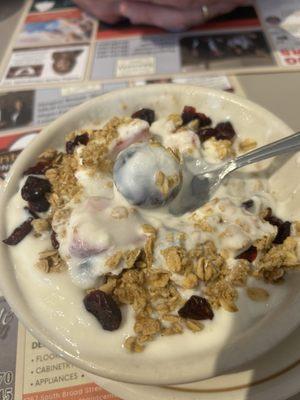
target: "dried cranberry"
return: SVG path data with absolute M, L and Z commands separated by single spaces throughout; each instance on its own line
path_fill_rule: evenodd
M 252 199 L 248 199 L 250 200 L 245 201 L 240 205 L 247 210 L 251 209 L 254 205 L 254 201 Z
M 278 227 L 278 231 L 276 236 L 274 240 L 273 241 L 274 244 L 282 244 L 289 235 L 290 237 L 291 227 L 291 222 L 287 221 L 285 221 Z
M 153 110 L 145 108 L 143 108 L 133 113 L 131 117 L 134 118 L 140 119 L 148 122 L 150 126 L 155 120 L 155 113 Z
M 49 210 L 50 204 L 46 198 L 44 197 L 36 201 L 28 202 L 28 207 L 30 211 L 34 213 L 39 212 L 45 212 Z
M 217 132 L 216 137 L 217 140 L 232 140 L 236 133 L 232 124 L 228 121 L 226 122 L 222 122 L 218 124 L 217 124 L 215 128 Z
M 58 249 L 60 245 L 59 244 L 58 240 L 57 239 L 57 235 L 55 231 L 53 229 L 50 236 L 50 237 L 52 245 L 54 249 Z
M 238 259 L 242 259 L 246 260 L 250 262 L 252 262 L 256 259 L 257 255 L 257 248 L 254 246 L 250 246 L 248 249 L 241 253 L 237 256 L 234 258 Z
M 66 142 L 66 153 L 69 154 L 73 154 L 74 151 L 76 146 L 80 144 L 84 145 L 88 145 L 87 144 L 89 140 L 89 136 L 88 133 L 83 133 L 85 134 L 78 135 L 72 140 Z
M 121 323 L 122 317 L 121 312 L 119 307 L 111 295 L 99 290 L 95 290 L 86 295 L 84 299 L 84 303 L 86 310 L 94 315 L 98 320 L 102 326 L 104 330 L 112 331 L 118 329 Z
M 193 120 L 197 119 L 197 113 L 195 108 L 191 106 L 185 106 L 182 112 L 181 116 L 183 123 L 183 124 L 187 124 Z
M 36 164 L 34 166 L 30 167 L 23 172 L 23 175 L 44 175 L 47 170 L 51 167 L 51 162 L 48 160 L 44 160 L 46 161 L 40 161 Z
M 203 128 L 198 130 L 197 134 L 199 138 L 201 143 L 202 143 L 207 140 L 211 138 L 211 137 L 215 137 L 217 132 L 216 131 L 214 128 Z
M 201 127 L 211 125 L 212 122 L 210 118 L 208 117 L 203 113 L 197 112 L 195 108 L 191 106 L 185 106 L 181 115 L 182 120 L 184 125 L 196 119 L 198 119 L 200 128 Z
M 203 113 L 197 113 L 198 117 L 199 125 L 201 127 L 203 127 L 211 125 L 212 121 L 212 120 Z
M 30 217 L 14 230 L 10 236 L 2 242 L 8 245 L 16 245 L 21 241 L 31 232 L 32 228 L 32 227 L 31 223 L 33 219 L 34 218 Z
M 198 320 L 213 319 L 214 315 L 209 302 L 204 298 L 199 296 L 193 295 L 187 301 L 181 309 L 179 309 L 178 313 L 180 317 L 184 318 L 188 318 L 196 320 Z
M 288 221 L 284 221 L 277 217 L 272 214 L 272 210 L 273 209 L 269 208 L 267 210 L 267 214 L 264 218 L 264 220 L 268 222 L 272 225 L 277 227 L 278 229 L 277 234 L 274 240 L 273 241 L 274 244 L 282 244 L 287 237 L 290 236 L 291 228 L 291 223 Z
M 23 208 L 34 218 L 32 219 L 38 219 L 40 218 L 38 214 L 37 214 L 32 210 L 28 207 L 27 206 Z
M 273 215 L 272 209 L 269 206 L 266 210 L 266 215 L 264 216 L 264 220 L 270 223 L 271 225 L 279 227 L 279 226 L 283 224 L 283 220 Z
M 45 179 L 36 177 L 34 176 L 29 176 L 26 180 L 26 181 L 21 191 L 22 198 L 27 201 L 35 201 L 41 199 L 46 193 L 51 191 L 51 186 L 49 181 Z

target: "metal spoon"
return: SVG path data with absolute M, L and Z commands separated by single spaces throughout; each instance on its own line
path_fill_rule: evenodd
M 154 146 L 147 143 L 140 143 L 131 145 L 120 153 L 117 158 L 114 167 L 113 176 L 116 187 L 129 203 L 142 208 L 159 208 L 167 205 L 172 214 L 179 215 L 197 208 L 208 202 L 224 178 L 230 173 L 241 167 L 270 158 L 277 155 L 292 151 L 300 150 L 300 131 L 290 136 L 254 150 L 246 154 L 226 162 L 213 168 L 201 160 L 192 163 L 187 160 L 181 165 L 163 146 Z M 178 179 L 176 185 L 169 188 L 166 193 L 162 193 L 156 182 L 156 176 L 158 172 L 164 175 L 183 175 L 183 179 Z
M 247 165 L 261 161 L 288 152 L 300 150 L 300 131 L 294 134 L 246 153 L 246 154 L 230 160 L 212 169 L 207 167 L 201 174 L 191 175 L 189 184 L 183 188 L 175 200 L 173 204 L 170 205 L 170 211 L 174 214 L 179 215 L 199 207 L 208 201 L 213 195 L 225 177 L 232 172 Z

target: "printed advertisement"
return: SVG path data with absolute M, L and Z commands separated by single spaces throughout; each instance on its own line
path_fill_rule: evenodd
M 18 83 L 27 84 L 34 83 L 57 82 L 61 82 L 81 80 L 84 78 L 89 48 L 86 46 L 70 46 L 68 47 L 46 48 L 31 50 L 20 50 L 14 51 L 11 58 L 3 79 L 3 82 L 8 85 L 14 85 Z
M 40 13 L 67 8 L 71 8 L 75 7 L 75 4 L 70 0 L 34 0 L 31 7 L 31 11 L 34 12 L 40 12 Z
M 12 312 L 4 297 L 2 297 L 0 292 L 0 351 L 1 355 L 0 362 L 0 400 L 14 400 L 16 367 L 17 344 L 18 328 L 18 320 Z
M 33 83 L 38 85 L 62 83 L 77 81 L 100 81 L 147 76 L 164 75 L 187 74 L 196 71 L 208 73 L 212 71 L 220 73 L 236 73 L 257 70 L 274 70 L 277 66 L 276 61 L 286 65 L 297 64 L 298 60 L 295 43 L 291 49 L 292 53 L 287 58 L 284 47 L 280 58 L 278 54 L 275 58 L 254 6 L 241 7 L 225 16 L 218 17 L 202 25 L 181 33 L 171 33 L 154 27 L 134 26 L 125 21 L 112 26 L 97 21 L 86 14 L 69 1 L 35 1 L 19 32 L 1 82 L 2 86 L 26 86 Z M 297 11 L 284 22 L 290 36 L 297 37 Z
M 258 5 L 263 23 L 270 38 L 274 50 L 279 61 L 282 66 L 300 66 L 300 0 L 293 0 L 286 2 L 279 0 L 259 0 Z
M 33 120 L 34 98 L 35 95 L 33 90 L 27 90 L 29 91 L 7 92 L 0 92 L 0 132 L 3 130 L 13 129 L 17 127 L 24 127 L 31 124 Z
M 36 136 L 40 132 L 37 130 L 30 131 L 19 133 L 21 132 L 16 132 L 8 134 L 1 136 L 0 141 L 0 177 L 1 181 L 3 181 L 12 164 L 13 164 L 17 157 L 20 153 Z
M 32 14 L 28 16 L 15 44 L 15 48 L 28 47 L 35 47 L 61 44 L 62 45 L 78 43 L 85 43 L 90 41 L 93 34 L 94 20 L 78 9 L 74 9 L 57 12 L 36 14 Z
M 228 16 L 219 18 L 185 33 L 171 34 L 156 28 L 146 27 L 135 27 L 127 24 L 123 24 L 116 28 L 103 27 L 100 23 L 97 35 L 97 40 L 91 77 L 92 80 L 112 79 L 118 77 L 141 76 L 145 75 L 187 73 L 195 71 L 215 71 L 263 67 L 271 67 L 275 65 L 272 53 L 253 7 L 245 7 L 237 19 L 235 11 Z
M 28 332 L 22 326 L 14 315 L 5 299 L 0 295 L 0 351 L 1 355 L 0 364 L 0 400 L 50 400 L 54 399 L 59 400 L 65 399 L 76 400 L 119 400 L 115 396 L 93 383 L 90 378 L 86 376 L 84 372 L 69 364 L 46 348 Z
M 184 37 L 180 39 L 180 51 L 183 71 L 186 72 L 204 70 L 216 70 L 232 68 L 248 67 L 252 65 L 259 66 L 267 66 L 273 64 L 272 55 L 262 31 L 253 29 L 245 31 L 216 33 L 207 35 L 197 34 Z

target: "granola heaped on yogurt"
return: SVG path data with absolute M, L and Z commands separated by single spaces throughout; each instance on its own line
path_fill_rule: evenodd
M 229 312 L 238 312 L 237 302 L 240 290 L 244 290 L 250 300 L 258 302 L 267 301 L 269 292 L 259 284 L 263 281 L 274 283 L 284 280 L 286 272 L 299 266 L 299 248 L 300 222 L 283 221 L 276 216 L 276 203 L 268 191 L 267 181 L 254 172 L 246 182 L 233 176 L 221 186 L 215 197 L 203 206 L 179 216 L 171 212 L 172 199 L 177 195 L 177 186 L 185 181 L 179 166 L 201 160 L 211 164 L 216 164 L 255 147 L 256 143 L 252 138 L 241 140 L 234 130 L 234 121 L 219 121 L 214 125 L 209 117 L 190 106 L 186 106 L 181 115 L 173 114 L 156 120 L 154 110 L 141 109 L 129 117 L 115 117 L 97 129 L 88 129 L 72 132 L 66 138 L 65 149 L 49 149 L 40 155 L 37 163 L 25 171 L 18 195 L 22 199 L 27 217 L 3 242 L 9 245 L 16 245 L 30 234 L 38 240 L 47 240 L 48 248 L 41 252 L 34 265 L 46 273 L 67 272 L 72 283 L 82 289 L 82 300 L 86 310 L 94 315 L 105 330 L 112 331 L 120 327 L 124 308 L 129 307 L 134 313 L 133 334 L 124 338 L 124 347 L 133 352 L 141 352 L 148 342 L 160 336 L 181 334 L 186 330 L 198 332 L 204 329 L 207 321 L 212 320 L 220 307 Z M 151 155 L 136 157 L 136 148 L 151 147 Z M 163 162 L 164 151 L 171 155 L 170 163 Z M 126 197 L 119 187 L 124 181 Z M 161 207 L 155 207 L 161 199 L 166 200 Z M 133 167 L 136 178 L 130 180 Z M 117 179 L 112 179 L 115 166 Z

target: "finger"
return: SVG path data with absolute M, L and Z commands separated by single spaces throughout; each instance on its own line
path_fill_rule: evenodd
M 174 31 L 187 29 L 187 23 L 192 23 L 191 18 L 195 22 L 201 20 L 202 16 L 202 13 L 200 8 L 191 13 L 187 11 L 183 12 L 177 9 L 148 3 L 142 3 L 138 1 L 122 1 L 120 7 L 121 14 L 129 19 L 134 24 L 141 24 L 154 25 L 165 29 Z
M 219 0 L 184 0 L 180 1 L 176 0 L 137 0 L 135 1 L 149 3 L 171 7 L 181 9 L 185 9 L 188 7 L 195 8 L 199 7 L 204 6 L 204 5 L 208 7 L 217 3 L 221 1 Z M 232 4 L 230 5 L 235 6 L 251 4 L 253 2 L 250 0 L 227 0 L 227 4 Z
M 169 7 L 181 9 L 194 8 L 200 7 L 204 5 L 208 5 L 213 4 L 221 0 L 184 0 L 180 1 L 174 0 L 137 0 L 137 1 L 155 4 L 164 6 Z
M 218 2 L 207 6 L 208 14 L 205 19 L 201 7 L 185 10 L 179 10 L 174 8 L 156 5 L 154 4 L 143 4 L 139 1 L 131 1 L 121 1 L 120 8 L 122 15 L 130 19 L 131 22 L 135 24 L 142 24 L 153 25 L 172 31 L 182 31 L 192 26 L 205 22 L 206 19 L 209 19 L 221 14 L 227 13 L 236 7 L 236 3 L 230 2 Z
M 120 0 L 108 0 L 110 1 L 104 0 L 99 1 L 91 0 L 74 0 L 75 3 L 89 13 L 99 19 L 105 22 L 109 23 L 113 23 L 117 22 L 120 18 L 119 8 L 120 4 Z

